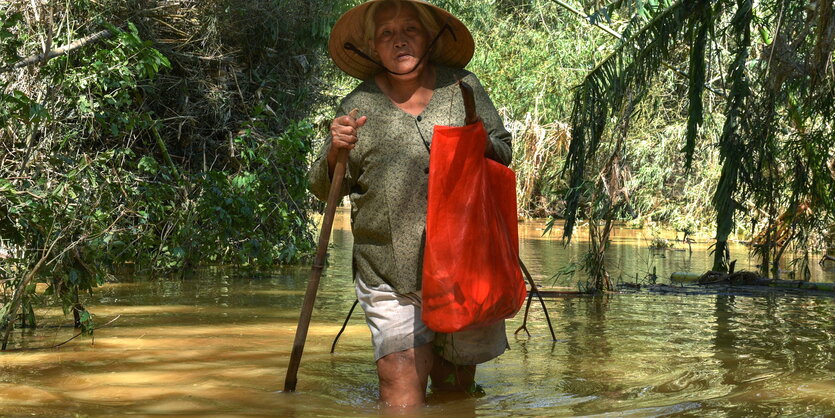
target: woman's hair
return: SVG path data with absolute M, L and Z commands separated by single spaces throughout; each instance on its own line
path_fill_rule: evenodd
M 364 27 L 365 29 L 364 38 L 366 50 L 370 52 L 375 52 L 372 46 L 375 35 L 376 29 L 374 18 L 377 11 L 384 5 L 392 5 L 395 9 L 396 13 L 399 13 L 404 4 L 408 7 L 414 7 L 417 13 L 418 18 L 423 27 L 427 32 L 430 41 L 435 38 L 440 29 L 434 14 L 430 9 L 421 5 L 401 0 L 383 0 L 370 5 L 365 14 L 364 19 Z M 429 54 L 430 62 L 434 57 L 435 51 L 439 50 L 443 40 L 440 38 L 434 43 L 433 50 Z

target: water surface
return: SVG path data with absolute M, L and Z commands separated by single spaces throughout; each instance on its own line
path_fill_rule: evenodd
M 0 415 L 231 414 L 259 414 L 289 416 L 360 416 L 377 414 L 377 382 L 368 330 L 359 311 L 353 316 L 333 355 L 328 350 L 354 299 L 350 277 L 350 234 L 344 214 L 337 223 L 329 268 L 322 282 L 295 393 L 280 393 L 309 268 L 287 268 L 257 275 L 234 269 L 210 269 L 190 278 L 147 280 L 126 277 L 97 291 L 88 307 L 100 325 L 120 315 L 118 320 L 96 332 L 94 342 L 85 336 L 57 349 L 0 353 Z M 644 292 L 603 297 L 567 296 L 546 300 L 558 340 L 552 341 L 540 307 L 534 304 L 529 322 L 530 337 L 512 332 L 521 324 L 521 314 L 508 322 L 510 352 L 479 367 L 477 379 L 487 393 L 484 397 L 453 400 L 431 394 L 425 416 L 646 416 L 835 415 L 835 298 L 781 294 L 753 297 L 728 294 L 674 295 Z M 640 231 L 624 230 L 614 240 L 610 265 L 614 277 L 643 277 L 655 267 L 662 280 L 673 270 L 701 271 L 711 262 L 705 244 L 696 244 L 692 255 L 687 251 L 650 252 Z M 555 237 L 541 237 L 542 223 L 521 224 L 523 259 L 539 281 L 549 283 L 554 272 L 586 251 L 582 235 L 567 249 Z M 72 329 L 49 327 L 15 333 L 16 346 L 33 347 L 55 344 L 72 336 Z M 40 311 L 45 326 L 68 322 L 59 308 Z M 739 267 L 752 267 L 742 247 L 732 248 Z M 814 280 L 832 281 L 833 271 L 816 265 Z

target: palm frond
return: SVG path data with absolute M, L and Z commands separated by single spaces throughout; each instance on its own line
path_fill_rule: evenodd
M 751 40 L 752 0 L 737 0 L 737 10 L 731 22 L 731 28 L 736 44 L 735 57 L 730 66 L 730 79 L 732 87 L 728 99 L 725 124 L 719 141 L 720 159 L 723 164 L 719 182 L 712 202 L 717 212 L 717 231 L 716 236 L 716 244 L 713 270 L 723 270 L 727 269 L 726 244 L 734 225 L 733 216 L 738 205 L 734 198 L 738 183 L 738 176 L 745 150 L 739 134 L 739 125 L 745 121 L 740 117 L 751 93 L 745 66 L 749 53 Z
M 712 9 L 709 5 L 701 10 L 702 16 L 691 23 L 692 42 L 690 52 L 689 75 L 688 73 L 689 85 L 688 93 L 689 103 L 687 128 L 685 146 L 682 151 L 685 155 L 685 166 L 688 171 L 691 167 L 698 131 L 703 122 L 703 108 L 702 95 L 705 83 L 706 70 L 705 54 L 709 28 L 713 25 L 713 14 Z
M 610 116 L 614 116 L 614 112 L 622 108 L 626 90 L 632 88 L 636 97 L 641 97 L 658 71 L 663 61 L 680 41 L 689 24 L 699 18 L 710 4 L 707 0 L 689 1 L 681 0 L 666 9 L 632 36 L 623 40 L 621 44 L 589 73 L 575 92 L 571 121 L 572 129 L 572 138 L 563 172 L 570 172 L 569 187 L 566 204 L 564 239 L 570 241 L 577 214 L 586 164 L 594 158 Z

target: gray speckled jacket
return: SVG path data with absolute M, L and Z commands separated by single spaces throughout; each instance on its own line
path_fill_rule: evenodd
M 464 124 L 464 108 L 460 90 L 455 83 L 459 77 L 473 88 L 477 112 L 482 119 L 494 149 L 488 157 L 506 165 L 511 162 L 511 137 L 487 94 L 475 75 L 465 70 L 455 70 L 438 66 L 436 70 L 436 86 L 430 101 L 422 113 L 415 117 L 398 108 L 376 85 L 373 79 L 364 82 L 344 98 L 338 111 L 338 116 L 348 114 L 351 109 L 358 108 L 359 116 L 368 115 L 367 123 L 358 130 L 358 141 L 350 156 L 341 195 L 349 195 L 352 203 L 353 269 L 367 285 L 375 286 L 386 282 L 400 293 L 413 292 L 421 288 L 423 241 L 427 204 L 429 154 L 423 142 L 431 143 L 434 125 L 460 126 Z M 320 200 L 326 200 L 330 184 L 326 157 L 331 141 L 326 140 L 310 170 L 310 189 Z

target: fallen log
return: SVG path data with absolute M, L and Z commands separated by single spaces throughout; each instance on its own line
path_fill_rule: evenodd
M 582 295 L 587 293 L 584 293 L 569 287 L 565 287 L 547 288 L 538 287 L 536 292 L 532 292 L 529 287 L 528 292 L 529 296 L 530 295 L 537 292 L 544 297 L 553 297 L 567 295 Z
M 764 283 L 761 285 L 766 285 L 771 287 L 790 288 L 795 288 L 809 290 L 830 291 L 835 293 L 835 283 L 830 283 L 808 282 L 797 280 L 764 279 Z
M 692 272 L 673 272 L 670 277 L 671 282 L 684 283 L 697 282 L 701 276 L 701 274 Z
M 713 271 L 709 271 L 699 277 L 696 284 L 703 285 L 735 285 L 760 286 L 790 289 L 799 289 L 835 292 L 835 283 L 831 283 L 811 282 L 799 280 L 790 280 L 772 279 L 764 278 L 753 272 L 745 271 L 741 271 L 729 274 Z

